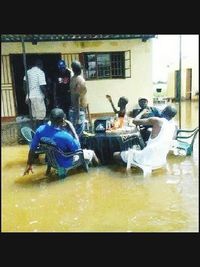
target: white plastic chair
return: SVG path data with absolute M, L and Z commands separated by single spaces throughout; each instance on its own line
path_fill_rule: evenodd
M 161 165 L 155 166 L 142 165 L 132 160 L 133 156 L 133 152 L 134 150 L 133 148 L 129 148 L 128 151 L 127 167 L 126 168 L 128 172 L 131 168 L 132 167 L 137 167 L 141 169 L 142 169 L 143 173 L 144 178 L 145 177 L 151 175 L 153 170 L 161 169 L 162 168 L 166 168 L 166 161 L 165 163 Z

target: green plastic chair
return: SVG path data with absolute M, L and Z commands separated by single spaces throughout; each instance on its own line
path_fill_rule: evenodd
M 33 137 L 35 134 L 35 133 L 30 127 L 26 126 L 25 126 L 20 129 L 21 131 L 21 133 L 23 137 L 29 145 L 30 148 L 31 144 Z M 41 146 L 38 146 L 35 152 L 37 154 L 42 154 L 46 153 L 39 147 Z
M 51 168 L 53 168 L 57 170 L 57 173 L 60 179 L 66 178 L 67 176 L 68 171 L 72 169 L 79 167 L 77 166 L 82 166 L 85 171 L 88 172 L 89 167 L 88 166 L 89 163 L 86 159 L 85 161 L 83 151 L 84 150 L 80 149 L 74 152 L 66 153 L 56 146 L 56 144 L 50 143 L 46 141 L 48 140 L 43 140 L 41 137 L 40 144 L 41 148 L 45 151 L 47 168 L 46 173 L 46 175 L 49 175 L 51 170 Z M 78 156 L 76 161 L 74 161 L 72 165 L 66 168 L 60 167 L 58 163 L 57 158 L 58 154 L 63 156 L 63 157 L 67 159 L 72 158 L 75 156 Z
M 190 130 L 182 129 L 178 129 L 176 134 L 176 138 L 175 138 L 177 142 L 176 143 L 176 149 L 181 150 L 182 150 L 183 154 L 187 156 L 190 155 L 192 155 L 194 142 L 198 132 L 199 132 L 199 127 L 194 128 L 196 129 Z

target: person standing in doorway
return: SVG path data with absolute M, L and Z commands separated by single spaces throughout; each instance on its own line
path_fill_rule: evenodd
M 85 128 L 85 123 L 86 113 L 87 103 L 86 96 L 87 90 L 85 80 L 81 75 L 81 65 L 79 61 L 73 61 L 71 65 L 72 69 L 74 73 L 73 77 L 72 77 L 70 82 L 71 102 L 71 108 L 69 112 L 69 119 L 73 124 L 80 139 Z
M 30 100 L 32 116 L 35 121 L 36 119 L 36 127 L 37 127 L 42 124 L 46 116 L 46 107 L 45 103 L 46 91 L 46 82 L 45 75 L 43 69 L 43 64 L 41 60 L 40 59 L 36 59 L 36 60 L 33 67 L 27 71 L 28 83 L 29 93 L 28 95 L 26 81 L 26 76 L 24 76 L 24 89 L 26 93 L 26 102 L 27 104 Z
M 69 109 L 71 104 L 70 85 L 71 74 L 71 70 L 68 69 L 64 60 L 59 60 L 58 63 L 58 72 L 55 77 L 54 80 L 53 90 L 54 92 L 54 106 L 58 108 L 61 108 L 65 112 L 67 119 L 68 117 Z

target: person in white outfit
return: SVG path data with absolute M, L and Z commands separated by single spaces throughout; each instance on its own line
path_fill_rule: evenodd
M 32 116 L 36 121 L 36 123 L 37 127 L 42 124 L 46 116 L 46 107 L 44 99 L 45 99 L 46 95 L 46 82 L 45 75 L 43 70 L 43 64 L 41 60 L 36 58 L 34 66 L 29 70 L 27 72 L 28 79 L 29 93 L 26 90 L 26 76 L 24 76 L 24 89 L 27 95 L 26 96 L 26 102 L 27 104 L 30 99 Z
M 141 118 L 143 114 L 148 111 L 144 110 L 134 120 L 133 118 L 133 123 L 137 125 L 152 125 L 152 131 L 147 143 L 146 147 L 142 150 L 133 150 L 131 161 L 130 163 L 134 165 L 134 163 L 147 166 L 154 167 L 162 165 L 166 163 L 166 158 L 171 146 L 172 141 L 175 133 L 176 125 L 172 118 L 176 115 L 177 111 L 175 108 L 169 105 L 165 107 L 165 108 L 161 113 L 161 117 L 153 117 L 142 119 Z M 123 163 L 123 165 L 127 164 L 128 158 L 128 151 L 124 151 L 120 152 L 115 152 L 113 155 L 115 161 L 119 163 Z

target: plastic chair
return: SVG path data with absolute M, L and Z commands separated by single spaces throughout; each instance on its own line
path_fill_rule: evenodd
M 27 142 L 28 142 L 29 146 L 30 147 L 33 137 L 35 133 L 30 127 L 26 126 L 22 127 L 20 130 L 22 135 Z M 37 154 L 42 154 L 46 153 L 39 147 L 41 146 L 38 146 L 36 151 L 34 152 Z
M 128 157 L 126 170 L 128 171 L 132 168 L 130 167 L 137 167 L 141 169 L 142 169 L 143 173 L 144 178 L 145 177 L 152 174 L 152 171 L 155 170 L 159 169 L 166 168 L 167 164 L 166 162 L 161 165 L 156 166 L 152 166 L 144 165 L 138 163 L 132 160 L 133 153 L 133 149 L 131 148 L 129 148 L 128 151 Z
M 56 169 L 58 174 L 59 178 L 63 179 L 63 178 L 67 177 L 67 172 L 72 169 L 82 166 L 85 171 L 88 172 L 88 162 L 84 158 L 83 150 L 81 149 L 71 153 L 67 153 L 63 152 L 60 148 L 56 147 L 56 144 L 54 143 L 50 143 L 46 140 L 41 139 L 40 146 L 41 144 L 41 148 L 45 151 L 46 156 L 46 160 L 47 166 L 46 175 L 49 175 L 52 167 L 53 168 Z M 65 158 L 67 159 L 75 157 L 78 159 L 72 162 L 74 163 L 70 166 L 66 168 L 62 167 L 60 167 L 58 162 L 57 159 L 57 155 L 61 155 Z
M 176 134 L 175 141 L 172 146 L 173 153 L 176 155 L 183 155 L 187 156 L 192 154 L 193 150 L 193 148 L 194 142 L 198 132 L 199 132 L 199 127 L 194 128 L 196 129 L 190 130 L 182 129 L 178 129 Z

